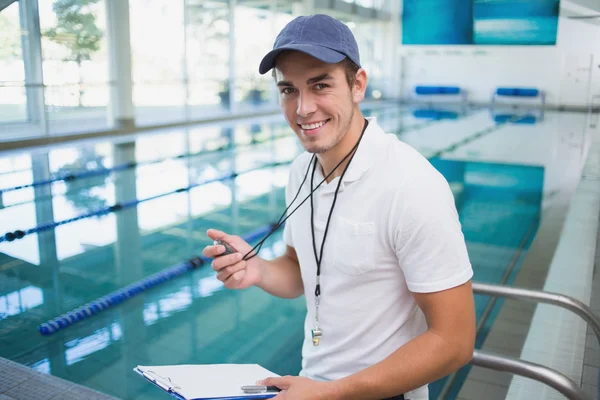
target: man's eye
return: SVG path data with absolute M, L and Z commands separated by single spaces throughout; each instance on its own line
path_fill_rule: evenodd
M 284 94 L 290 94 L 294 92 L 294 88 L 287 87 L 282 90 L 283 95 Z
M 317 90 L 321 90 L 327 87 L 328 87 L 328 85 L 323 83 L 319 83 L 315 85 L 315 87 Z

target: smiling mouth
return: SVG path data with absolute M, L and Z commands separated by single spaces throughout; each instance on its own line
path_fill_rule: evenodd
M 308 132 L 312 132 L 317 130 L 326 124 L 330 119 L 326 119 L 317 123 L 309 124 L 297 124 L 303 131 Z

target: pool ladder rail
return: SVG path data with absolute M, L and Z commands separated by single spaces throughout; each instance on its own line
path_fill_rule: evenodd
M 475 349 L 470 364 L 481 367 L 509 373 L 529 378 L 543 383 L 553 388 L 572 400 L 592 400 L 577 383 L 558 371 L 539 364 L 520 359 L 491 353 Z M 600 320 L 586 304 L 572 297 L 561 294 L 506 286 L 478 283 L 473 282 L 472 286 L 474 294 L 508 298 L 516 300 L 550 304 L 570 310 L 584 319 L 592 327 L 600 344 Z

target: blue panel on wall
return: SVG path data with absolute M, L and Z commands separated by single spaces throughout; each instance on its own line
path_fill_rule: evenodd
M 560 3 L 560 0 L 474 0 L 474 44 L 491 45 L 555 45 L 556 41 Z
M 403 44 L 471 44 L 473 40 L 473 0 L 404 0 L 403 17 Z
M 527 45 L 556 45 L 560 0 L 404 0 L 404 7 L 402 19 L 402 43 L 408 45 Z

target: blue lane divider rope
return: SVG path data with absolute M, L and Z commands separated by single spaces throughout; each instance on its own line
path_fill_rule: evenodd
M 0 194 L 32 187 L 42 186 L 60 181 L 64 181 L 69 182 L 78 179 L 106 175 L 110 175 L 111 173 L 133 168 L 140 166 L 154 164 L 170 160 L 188 158 L 222 152 L 236 148 L 240 149 L 249 148 L 275 140 L 291 137 L 294 137 L 290 134 L 286 133 L 273 136 L 260 140 L 254 140 L 252 143 L 243 145 L 235 145 L 230 142 L 213 150 L 206 150 L 193 153 L 186 153 L 175 156 L 140 162 L 130 162 L 114 166 L 110 168 L 102 168 L 59 176 L 55 176 L 46 180 L 42 180 L 31 183 L 8 188 L 0 189 Z
M 202 181 L 191 185 L 187 187 L 180 188 L 174 191 L 163 193 L 143 199 L 137 199 L 117 204 L 77 216 L 66 220 L 49 222 L 40 225 L 26 230 L 17 230 L 13 232 L 9 232 L 0 237 L 0 243 L 6 241 L 11 242 L 15 240 L 20 239 L 27 235 L 53 229 L 59 226 L 87 218 L 104 215 L 110 213 L 135 206 L 140 203 L 152 200 L 176 193 L 188 191 L 193 188 L 207 184 L 236 178 L 238 175 L 265 168 L 272 168 L 290 164 L 291 161 L 280 162 L 264 164 L 238 173 L 234 172 L 217 178 Z
M 203 256 L 197 256 L 181 263 L 175 265 L 106 295 L 44 323 L 39 326 L 38 330 L 42 335 L 47 336 L 76 323 L 117 305 L 160 284 L 173 279 L 189 271 L 196 269 L 212 260 Z M 266 234 L 274 228 L 276 224 L 272 223 L 242 236 L 245 241 L 252 242 Z

